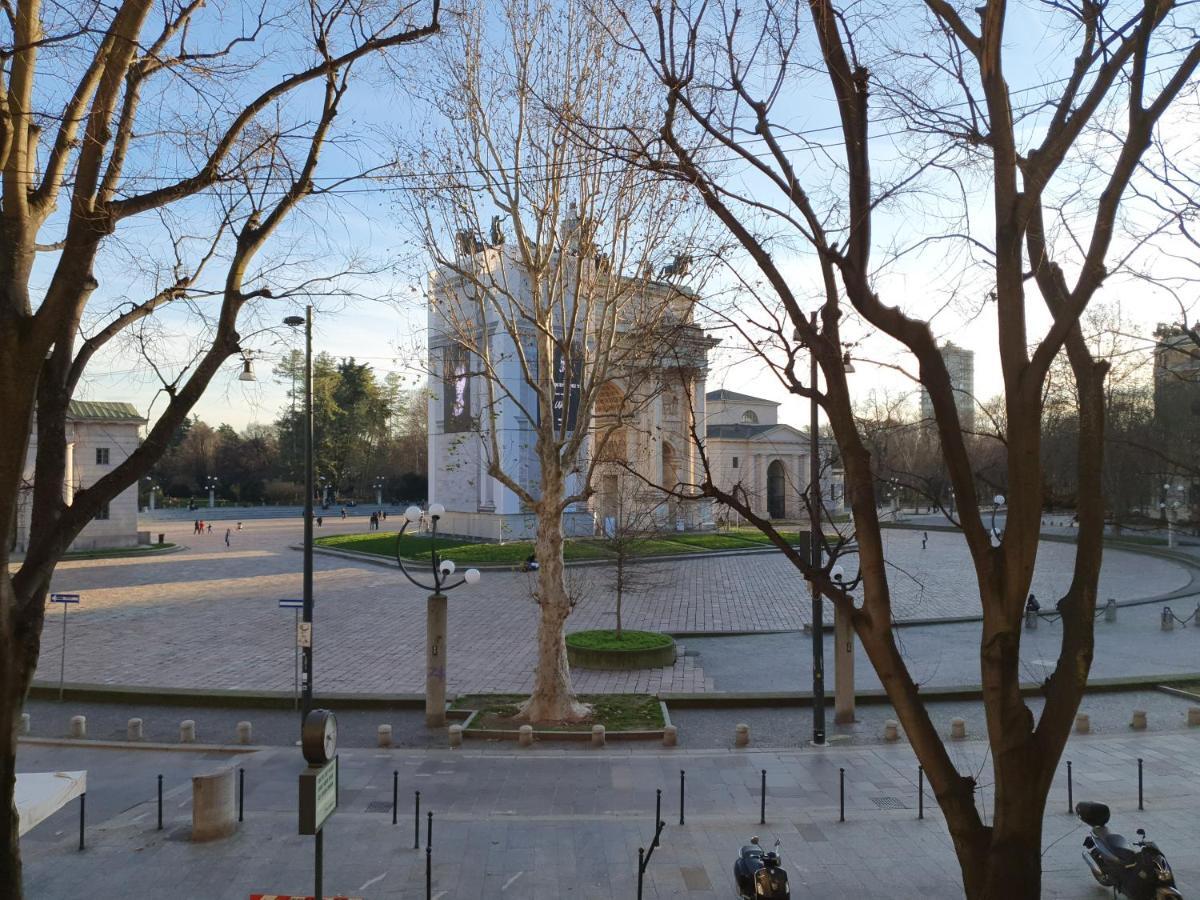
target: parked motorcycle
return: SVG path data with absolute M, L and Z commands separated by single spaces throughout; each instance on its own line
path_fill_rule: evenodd
M 777 839 L 773 850 L 765 851 L 759 843 L 759 838 L 754 835 L 749 844 L 742 847 L 734 867 L 734 874 L 740 897 L 752 900 L 790 900 L 790 892 L 787 873 L 781 866 L 781 857 L 778 851 L 780 843 Z
M 1105 804 L 1093 802 L 1081 802 L 1076 805 L 1076 813 L 1083 822 L 1092 827 L 1091 833 L 1084 839 L 1083 857 L 1096 881 L 1133 900 L 1182 900 L 1182 896 L 1176 888 L 1172 869 L 1164 856 L 1155 843 L 1145 840 L 1145 829 L 1137 829 L 1138 840 L 1131 846 L 1125 837 L 1105 827 L 1110 818 L 1110 809 Z

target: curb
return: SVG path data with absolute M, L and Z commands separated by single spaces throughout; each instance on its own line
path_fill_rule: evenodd
M 260 692 L 245 690 L 208 690 L 80 683 L 66 683 L 63 690 L 64 698 L 90 702 L 109 702 L 125 704 L 143 703 L 162 706 L 258 708 L 293 710 L 295 697 L 292 692 Z M 313 702 L 333 709 L 348 708 L 424 709 L 424 694 L 376 694 L 326 693 L 314 695 Z M 28 697 L 41 700 L 56 700 L 58 696 L 58 682 L 33 681 Z
M 278 746 L 258 745 L 242 745 L 208 744 L 200 742 L 183 743 L 101 740 L 62 738 L 49 738 L 25 736 L 19 736 L 17 742 L 37 746 L 55 746 L 97 749 L 106 749 L 197 752 L 208 753 L 214 752 L 235 755 L 240 755 L 278 749 Z

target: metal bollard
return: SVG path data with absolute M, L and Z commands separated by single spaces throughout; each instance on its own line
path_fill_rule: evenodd
M 85 849 L 85 830 L 86 808 L 86 792 L 80 794 L 79 846 L 79 850 L 82 851 Z
M 1144 811 L 1143 784 L 1143 759 L 1139 757 L 1137 760 L 1138 768 L 1138 807 L 1139 811 Z
M 645 847 L 638 847 L 638 867 L 637 890 L 637 900 L 642 900 L 643 896 L 643 880 L 645 865 Z
M 1073 782 L 1072 763 L 1069 759 L 1067 762 L 1067 776 L 1068 798 L 1068 814 L 1071 815 L 1074 813 L 1073 795 Z
M 413 849 L 419 849 L 420 819 L 420 792 L 418 789 L 415 793 L 414 822 L 414 842 Z
M 1166 631 L 1172 631 L 1174 628 L 1174 617 L 1171 608 L 1168 606 L 1164 606 L 1161 612 L 1161 616 L 1160 620 L 1161 624 L 1161 630 Z
M 160 773 L 157 777 L 157 830 L 163 830 L 163 777 Z
M 431 810 L 427 812 L 426 844 L 427 848 L 431 846 L 431 835 L 432 827 L 433 811 Z
M 679 823 L 682 827 L 685 823 L 685 770 L 680 769 L 680 782 Z
M 432 887 L 431 864 L 431 847 L 427 846 L 426 849 L 426 900 L 432 900 Z
M 844 788 L 845 784 L 845 768 L 839 768 L 839 792 L 840 814 L 840 821 L 845 822 L 845 792 Z
M 661 820 L 661 805 L 662 789 L 656 789 L 656 809 L 654 827 L 655 825 L 655 838 L 652 846 L 655 847 L 659 846 L 660 842 L 658 836 L 658 825 Z
M 238 789 L 238 822 L 244 821 L 244 799 L 245 777 L 245 769 L 239 766 Z
M 1109 598 L 1105 606 L 1104 616 L 1106 623 L 1116 623 L 1117 619 L 1117 603 L 1115 598 Z
M 924 780 L 923 766 L 918 765 L 918 783 L 919 787 L 918 800 L 918 819 L 923 819 Z
M 766 791 L 767 769 L 762 769 L 761 774 L 760 803 L 760 824 L 765 824 L 765 803 Z
M 398 821 L 398 770 L 394 770 L 393 777 L 393 798 L 392 821 L 392 825 L 397 825 Z

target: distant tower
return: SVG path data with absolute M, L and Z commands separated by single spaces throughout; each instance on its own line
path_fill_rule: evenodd
M 974 352 L 947 341 L 942 347 L 940 351 L 947 367 L 961 426 L 965 430 L 974 430 L 975 406 L 974 381 Z M 927 391 L 922 386 L 920 400 L 920 409 L 922 419 L 932 423 L 934 415 L 931 399 Z

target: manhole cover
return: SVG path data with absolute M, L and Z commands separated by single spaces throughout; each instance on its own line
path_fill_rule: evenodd
M 879 796 L 870 798 L 875 805 L 880 809 L 897 810 L 907 809 L 906 804 L 897 798 L 888 796 Z
M 380 801 L 379 800 L 369 802 L 367 806 L 367 812 L 376 813 L 384 813 L 392 811 L 392 805 L 390 801 Z

